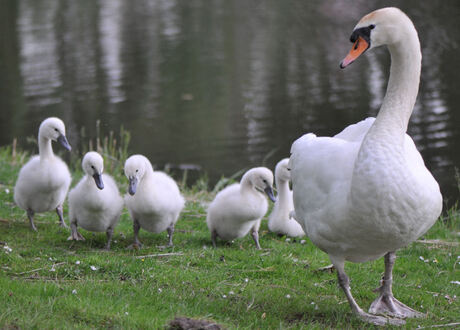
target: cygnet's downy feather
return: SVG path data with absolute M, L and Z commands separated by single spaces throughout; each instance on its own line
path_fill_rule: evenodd
M 273 175 L 271 171 L 264 167 L 257 167 L 246 172 L 243 176 L 240 183 L 233 184 L 225 188 L 217 194 L 215 198 L 209 206 L 207 216 L 207 224 L 211 234 L 212 245 L 216 247 L 216 238 L 219 237 L 224 240 L 231 240 L 246 236 L 250 231 L 257 248 L 260 249 L 258 233 L 262 217 L 267 213 L 268 205 L 264 192 L 274 201 L 272 188 L 273 184 Z
M 63 211 L 62 206 L 65 200 L 71 181 L 71 176 L 67 166 L 60 158 L 54 155 L 51 143 L 51 141 L 57 141 L 70 152 L 71 148 L 66 138 L 65 131 L 65 125 L 59 118 L 51 117 L 44 120 L 39 127 L 38 139 L 39 155 L 33 156 L 21 169 L 14 190 L 14 200 L 18 206 L 27 211 L 28 216 L 31 228 L 35 231 L 37 230 L 34 223 L 34 214 L 49 211 L 55 209 L 58 215 L 61 226 L 66 227 L 63 216 Z
M 69 215 L 71 230 L 71 234 L 68 240 L 84 240 L 83 236 L 77 231 L 77 225 L 89 231 L 98 232 L 106 232 L 107 238 L 107 243 L 104 249 L 110 249 L 114 227 L 117 225 L 123 208 L 123 199 L 120 195 L 117 185 L 113 178 L 107 174 L 103 174 L 103 158 L 96 152 L 89 152 L 83 157 L 82 166 L 85 175 L 75 187 L 69 192 Z
M 172 240 L 175 225 L 183 208 L 185 203 L 184 199 L 180 193 L 177 183 L 165 173 L 154 170 L 149 160 L 145 157 L 141 155 L 133 155 L 126 160 L 124 168 L 125 174 L 129 181 L 128 193 L 125 197 L 125 203 L 133 220 L 134 238 L 133 248 L 142 246 L 137 236 L 141 227 L 149 232 L 158 233 L 167 230 L 169 238 L 169 246 L 174 245 Z

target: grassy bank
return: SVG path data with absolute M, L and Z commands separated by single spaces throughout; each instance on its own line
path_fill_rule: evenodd
M 107 328 L 162 328 L 177 316 L 211 320 L 228 328 L 327 328 L 368 327 L 352 315 L 343 293 L 337 285 L 336 274 L 317 270 L 330 263 L 327 255 L 316 248 L 309 241 L 291 240 L 268 233 L 265 220 L 262 225 L 260 239 L 262 250 L 256 250 L 250 236 L 227 245 L 220 242 L 217 250 L 211 247 L 210 236 L 205 223 L 206 205 L 213 199 L 213 193 L 206 190 L 203 183 L 193 187 L 180 187 L 188 202 L 177 225 L 172 249 L 163 247 L 167 241 L 166 233 L 152 234 L 141 230 L 140 240 L 144 243 L 144 249 L 137 251 L 125 249 L 132 241 L 132 225 L 126 209 L 115 232 L 111 252 L 101 251 L 105 243 L 105 234 L 95 234 L 80 230 L 87 240 L 83 242 L 67 241 L 68 231 L 57 226 L 57 216 L 52 212 L 36 215 L 37 233 L 30 231 L 25 212 L 13 204 L 13 188 L 20 166 L 28 159 L 21 151 L 13 156 L 11 148 L 0 148 L 0 302 L 0 328 Z M 460 286 L 454 283 L 460 280 L 459 212 L 453 208 L 425 236 L 423 242 L 416 242 L 399 252 L 394 272 L 394 293 L 401 301 L 426 314 L 426 318 L 407 321 L 407 328 L 425 327 L 460 322 Z M 383 260 L 362 264 L 346 264 L 353 292 L 358 303 L 366 310 L 377 294 L 372 292 L 378 285 L 383 269 Z M 122 191 L 126 191 L 127 181 L 122 176 L 119 164 L 113 159 L 114 164 L 105 167 L 113 170 Z M 73 186 L 82 174 L 75 164 Z M 67 206 L 64 214 L 67 222 Z

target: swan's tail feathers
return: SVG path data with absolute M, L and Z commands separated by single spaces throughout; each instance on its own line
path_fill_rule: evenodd
M 369 117 L 357 123 L 348 126 L 343 130 L 339 133 L 334 136 L 335 138 L 339 138 L 346 141 L 354 142 L 358 142 L 363 140 L 368 131 L 375 121 L 375 117 Z

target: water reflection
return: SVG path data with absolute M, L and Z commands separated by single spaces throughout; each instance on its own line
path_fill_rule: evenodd
M 58 90 L 62 85 L 61 78 L 62 74 L 58 65 L 59 60 L 57 48 L 57 43 L 54 26 L 51 22 L 56 15 L 57 3 L 52 3 L 46 10 L 38 8 L 39 3 L 35 2 L 31 3 L 21 2 L 20 7 L 21 14 L 18 20 L 18 30 L 20 37 L 20 47 L 21 69 L 24 87 L 23 92 L 28 101 L 31 106 L 42 107 L 61 103 L 62 99 L 59 95 Z
M 122 14 L 121 10 L 122 0 L 113 0 L 111 1 L 102 1 L 100 4 L 100 18 L 99 31 L 103 62 L 103 66 L 107 79 L 107 93 L 110 103 L 117 103 L 126 100 L 126 98 L 122 86 L 123 63 L 121 57 L 122 46 L 121 41 L 121 28 L 122 22 L 121 20 Z
M 446 198 L 458 199 L 458 190 L 454 181 L 454 167 L 460 164 L 459 147 L 460 141 L 458 105 L 460 98 L 457 88 L 460 78 L 456 73 L 460 66 L 459 54 L 460 6 L 457 1 L 354 1 L 352 6 L 349 1 L 203 1 L 144 0 L 140 1 L 104 0 L 96 1 L 4 0 L 0 14 L 4 22 L 2 33 L 6 51 L 1 54 L 0 79 L 0 144 L 9 144 L 14 137 L 20 137 L 20 145 L 26 145 L 25 137 L 35 135 L 37 124 L 48 115 L 61 116 L 67 124 L 71 141 L 78 151 L 83 126 L 88 136 L 95 136 L 95 122 L 100 118 L 102 134 L 119 128 L 121 124 L 132 132 L 131 152 L 147 154 L 160 168 L 167 163 L 192 163 L 201 165 L 213 181 L 223 175 L 230 175 L 245 167 L 260 165 L 264 158 L 267 166 L 273 167 L 279 159 L 288 156 L 291 143 L 306 131 L 313 131 L 319 135 L 336 134 L 345 126 L 377 113 L 386 89 L 390 60 L 384 49 L 369 53 L 347 70 L 339 70 L 338 64 L 351 47 L 348 38 L 358 18 L 373 9 L 389 5 L 401 7 L 414 21 L 422 41 L 423 63 L 420 91 L 409 129 L 427 164 L 441 183 Z

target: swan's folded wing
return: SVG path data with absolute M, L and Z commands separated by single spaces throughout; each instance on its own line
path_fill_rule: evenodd
M 370 127 L 371 127 L 375 120 L 375 117 L 369 117 L 359 122 L 348 126 L 338 134 L 333 137 L 338 138 L 346 141 L 355 142 L 359 142 L 363 140 Z
M 291 149 L 290 167 L 293 186 L 295 210 L 299 222 L 308 229 L 309 225 L 301 222 L 316 222 L 325 219 L 341 219 L 336 213 L 345 213 L 346 199 L 349 194 L 350 185 L 354 162 L 361 142 L 350 142 L 333 137 L 317 137 L 313 134 L 306 134 L 294 142 Z M 326 226 L 331 225 L 324 223 Z

